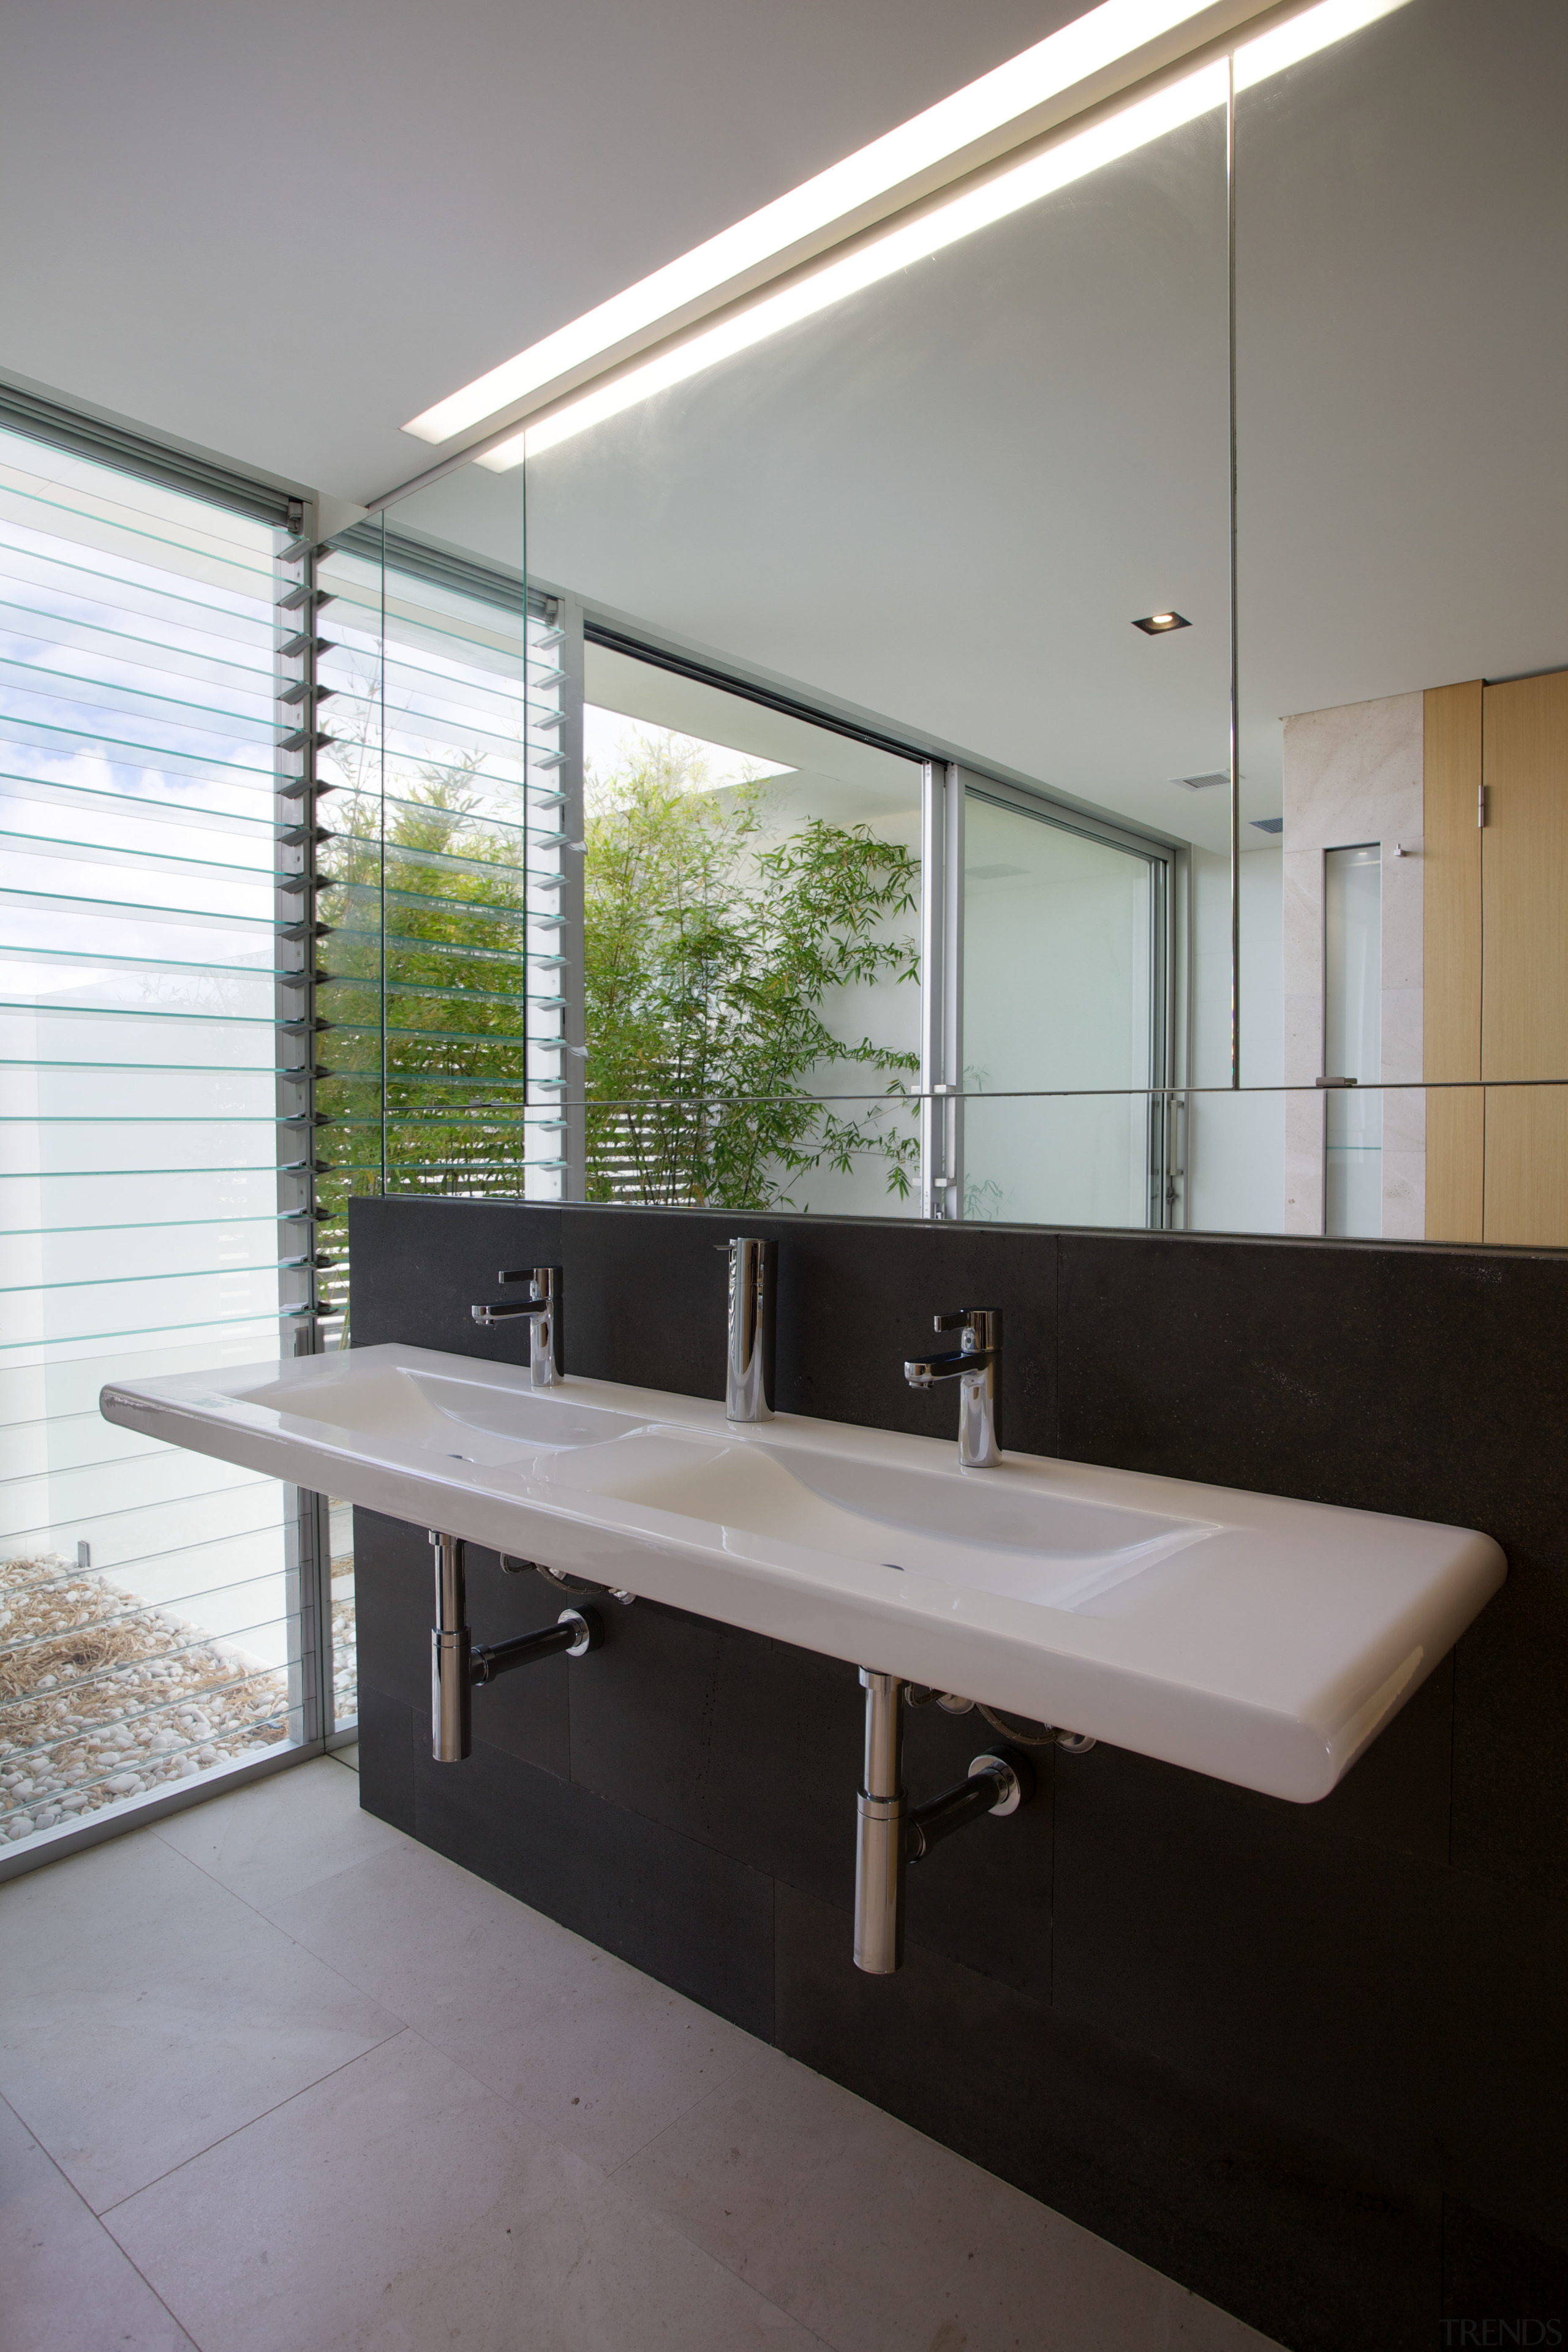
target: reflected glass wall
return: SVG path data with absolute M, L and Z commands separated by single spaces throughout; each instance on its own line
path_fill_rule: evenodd
M 973 790 L 966 794 L 963 854 L 963 940 L 964 1215 L 1016 1222 L 1129 1225 L 1163 1223 L 1163 1131 L 1158 1102 L 1139 1092 L 1163 1077 L 1165 861 L 1068 828 L 1019 800 L 1004 803 Z M 1043 1088 L 1062 1095 L 1045 1149 L 1029 1095 Z
M 1237 42 L 1234 100 L 1200 76 L 1109 152 L 1069 129 L 994 173 L 1022 189 L 963 236 L 900 226 L 897 268 L 863 269 L 847 299 L 796 302 L 787 323 L 573 399 L 505 446 L 404 501 L 399 526 L 527 583 L 581 651 L 580 714 L 584 901 L 581 1068 L 563 1063 L 567 1192 L 1323 1236 L 1568 1243 L 1552 1170 L 1566 1163 L 1568 851 L 1557 838 L 1564 484 L 1554 440 L 1568 381 L 1562 307 L 1542 299 L 1568 221 L 1563 145 L 1550 120 L 1568 34 L 1542 0 L 1507 0 L 1483 20 L 1458 0 L 1409 0 L 1349 34 L 1315 14 Z M 821 877 L 784 867 L 811 826 L 869 831 L 890 898 L 837 908 L 886 960 L 846 974 L 820 902 L 790 945 L 819 951 L 810 978 L 754 945 Z M 657 779 L 685 848 L 654 887 L 613 881 Z M 794 1009 L 760 1059 L 748 1023 L 773 988 Z M 1361 993 L 1335 962 L 1354 935 Z M 786 716 L 835 749 L 778 737 Z

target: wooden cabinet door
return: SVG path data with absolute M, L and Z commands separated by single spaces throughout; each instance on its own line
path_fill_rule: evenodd
M 1424 1076 L 1433 1084 L 1426 1103 L 1426 1236 L 1432 1240 L 1479 1244 L 1483 1236 L 1484 1108 L 1481 1091 L 1481 835 L 1477 815 L 1482 772 L 1484 688 L 1479 679 L 1426 691 L 1424 699 Z
M 1485 688 L 1483 732 L 1484 828 L 1480 832 L 1482 878 L 1481 1076 L 1485 1081 L 1568 1080 L 1568 673 L 1559 672 Z M 1555 1247 L 1568 1245 L 1568 1088 L 1488 1084 L 1486 1100 L 1484 1240 Z

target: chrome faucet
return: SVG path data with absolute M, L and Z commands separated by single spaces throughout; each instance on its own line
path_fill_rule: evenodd
M 999 1380 L 1002 1350 L 1002 1317 L 1000 1311 L 965 1309 L 963 1313 L 935 1316 L 932 1322 L 937 1332 L 957 1329 L 961 1334 L 959 1349 L 905 1362 L 904 1374 L 910 1388 L 925 1389 L 945 1380 L 955 1379 L 960 1382 L 959 1444 L 961 1465 L 966 1468 L 996 1467 L 1001 1460 Z
M 727 1244 L 729 1259 L 725 1413 L 728 1423 L 753 1425 L 773 1418 L 773 1321 L 776 1244 L 757 1238 L 735 1237 Z
M 525 1316 L 530 1321 L 530 1381 L 535 1390 L 557 1385 L 562 1377 L 559 1366 L 558 1316 L 562 1286 L 562 1269 L 554 1266 L 501 1270 L 496 1278 L 502 1285 L 527 1283 L 529 1289 L 526 1301 L 473 1305 L 470 1310 L 474 1323 L 487 1329 L 503 1321 Z

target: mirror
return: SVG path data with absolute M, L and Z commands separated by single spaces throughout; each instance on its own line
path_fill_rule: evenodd
M 1530 0 L 1475 11 L 1459 0 L 1411 0 L 1354 35 L 1238 93 L 1236 105 L 1238 624 L 1243 765 L 1279 793 L 1283 1014 L 1275 1075 L 1286 1085 L 1282 1229 L 1290 1233 L 1568 1245 L 1563 1185 L 1568 1107 L 1568 693 L 1562 557 L 1568 507 L 1561 440 L 1568 379 L 1562 305 L 1542 295 L 1560 272 L 1568 184 L 1557 116 L 1568 51 L 1563 12 Z M 1269 944 L 1260 893 L 1244 907 L 1249 969 Z M 1244 995 L 1243 1033 L 1276 1020 Z M 1258 1155 L 1255 1185 L 1261 1212 L 1274 1172 Z
M 1154 1228 L 1568 1244 L 1558 1119 L 1568 1118 L 1568 845 L 1562 627 L 1563 331 L 1550 264 L 1568 206 L 1545 112 L 1563 64 L 1563 26 L 1539 0 L 1506 0 L 1481 21 L 1458 0 L 1411 0 L 1306 56 L 1270 35 L 1237 46 L 1235 100 L 1198 74 L 1046 140 L 996 171 L 986 218 L 906 237 L 897 266 L 651 389 L 630 365 L 587 423 L 571 401 L 516 446 L 445 473 L 348 537 L 334 561 L 386 571 L 386 625 L 365 635 L 405 810 L 443 773 L 468 799 L 444 856 L 515 871 L 500 911 L 441 916 L 486 951 L 528 1013 L 454 1083 L 425 1071 L 422 1128 L 489 1135 L 493 1160 L 444 1146 L 446 1173 L 560 1196 Z M 394 1086 L 399 1031 L 434 1023 L 435 997 L 385 1026 L 384 1160 L 419 1147 L 414 1086 Z M 428 596 L 447 598 L 442 693 L 407 663 Z M 387 949 L 387 984 L 441 975 Z M 1233 861 L 1232 693 L 1240 748 Z

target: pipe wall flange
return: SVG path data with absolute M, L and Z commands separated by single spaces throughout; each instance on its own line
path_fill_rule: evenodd
M 1025 1800 L 1025 1792 L 1020 1774 L 1012 1760 L 993 1751 L 987 1751 L 972 1759 L 967 1768 L 967 1776 L 973 1779 L 985 1774 L 996 1780 L 998 1790 L 997 1800 L 989 1809 L 992 1816 L 1007 1816 L 1016 1811 Z

